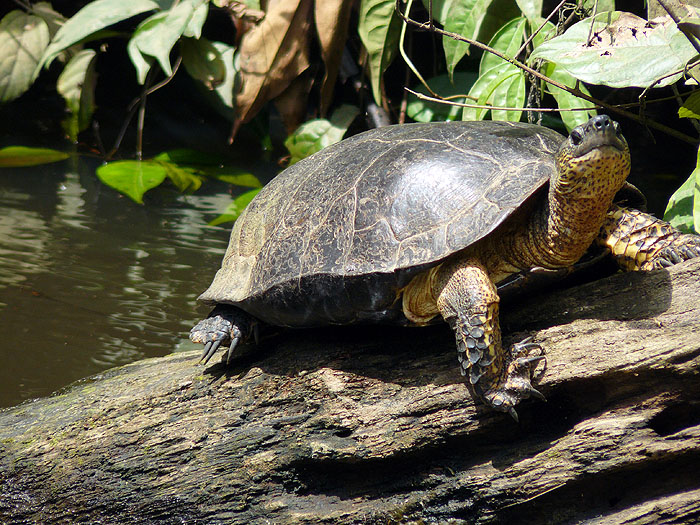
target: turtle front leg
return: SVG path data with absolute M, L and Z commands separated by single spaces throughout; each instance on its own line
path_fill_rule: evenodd
M 499 320 L 499 299 L 496 288 L 484 266 L 476 258 L 443 265 L 437 277 L 437 308 L 455 333 L 460 369 L 474 393 L 488 405 L 500 411 L 509 412 L 517 421 L 517 414 L 514 407 L 520 400 L 532 397 L 544 399 L 543 395 L 531 386 L 532 372 L 544 358 L 543 356 L 528 357 L 529 352 L 536 348 L 541 350 L 540 346 L 527 340 L 515 345 L 508 352 L 502 348 Z
M 206 364 L 220 346 L 229 347 L 226 358 L 226 365 L 230 362 L 233 353 L 238 344 L 248 339 L 252 333 L 256 333 L 257 325 L 256 320 L 240 309 L 230 305 L 221 305 L 217 306 L 208 316 L 193 327 L 190 332 L 190 338 L 193 342 L 205 344 L 204 351 L 199 362 Z
M 634 209 L 621 207 L 614 205 L 609 211 L 597 242 L 608 247 L 622 268 L 629 271 L 640 270 L 651 270 L 670 266 L 683 261 L 700 256 L 700 236 L 681 233 L 669 224 L 646 213 Z

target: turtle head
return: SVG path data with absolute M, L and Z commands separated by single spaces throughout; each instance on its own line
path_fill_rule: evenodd
M 591 118 L 588 122 L 573 129 L 558 151 L 556 158 L 558 176 L 554 183 L 554 190 L 570 197 L 592 198 L 612 201 L 613 196 L 623 185 L 630 169 L 630 155 L 627 143 L 621 133 L 619 124 L 605 115 L 599 115 Z

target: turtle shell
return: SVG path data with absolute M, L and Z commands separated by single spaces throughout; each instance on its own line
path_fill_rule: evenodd
M 530 124 L 486 121 L 480 122 L 425 123 L 391 126 L 368 131 L 337 143 L 287 168 L 260 191 L 234 224 L 227 252 L 211 286 L 198 298 L 206 304 L 231 303 L 270 324 L 300 326 L 372 320 L 404 321 L 397 304 L 398 291 L 415 275 L 491 233 L 529 197 L 545 185 L 556 170 L 554 157 L 563 138 L 558 132 Z

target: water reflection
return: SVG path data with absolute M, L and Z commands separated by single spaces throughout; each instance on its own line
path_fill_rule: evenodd
M 164 355 L 189 344 L 183 343 L 191 325 L 207 311 L 195 304 L 196 295 L 207 287 L 219 264 L 228 240 L 229 226 L 211 227 L 206 225 L 231 199 L 223 185 L 196 196 L 181 196 L 164 190 L 145 206 L 137 205 L 96 181 L 93 162 L 77 161 L 28 169 L 0 171 L 0 361 L 0 406 L 8 406 L 28 398 L 45 395 L 73 381 L 105 369 L 143 358 Z

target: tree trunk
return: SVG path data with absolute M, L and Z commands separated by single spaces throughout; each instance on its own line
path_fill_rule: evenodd
M 516 341 L 529 331 L 546 348 L 548 367 L 538 384 L 549 402 L 527 401 L 518 406 L 520 421 L 475 405 L 458 371 L 452 335 L 445 325 L 420 329 L 360 327 L 285 332 L 243 350 L 229 368 L 196 366 L 192 352 L 136 362 L 72 386 L 61 394 L 0 411 L 0 522 L 203 523 L 374 523 L 449 520 L 455 523 L 687 523 L 700 519 L 700 259 L 660 272 L 622 274 L 545 296 L 533 297 L 504 313 L 504 333 Z

